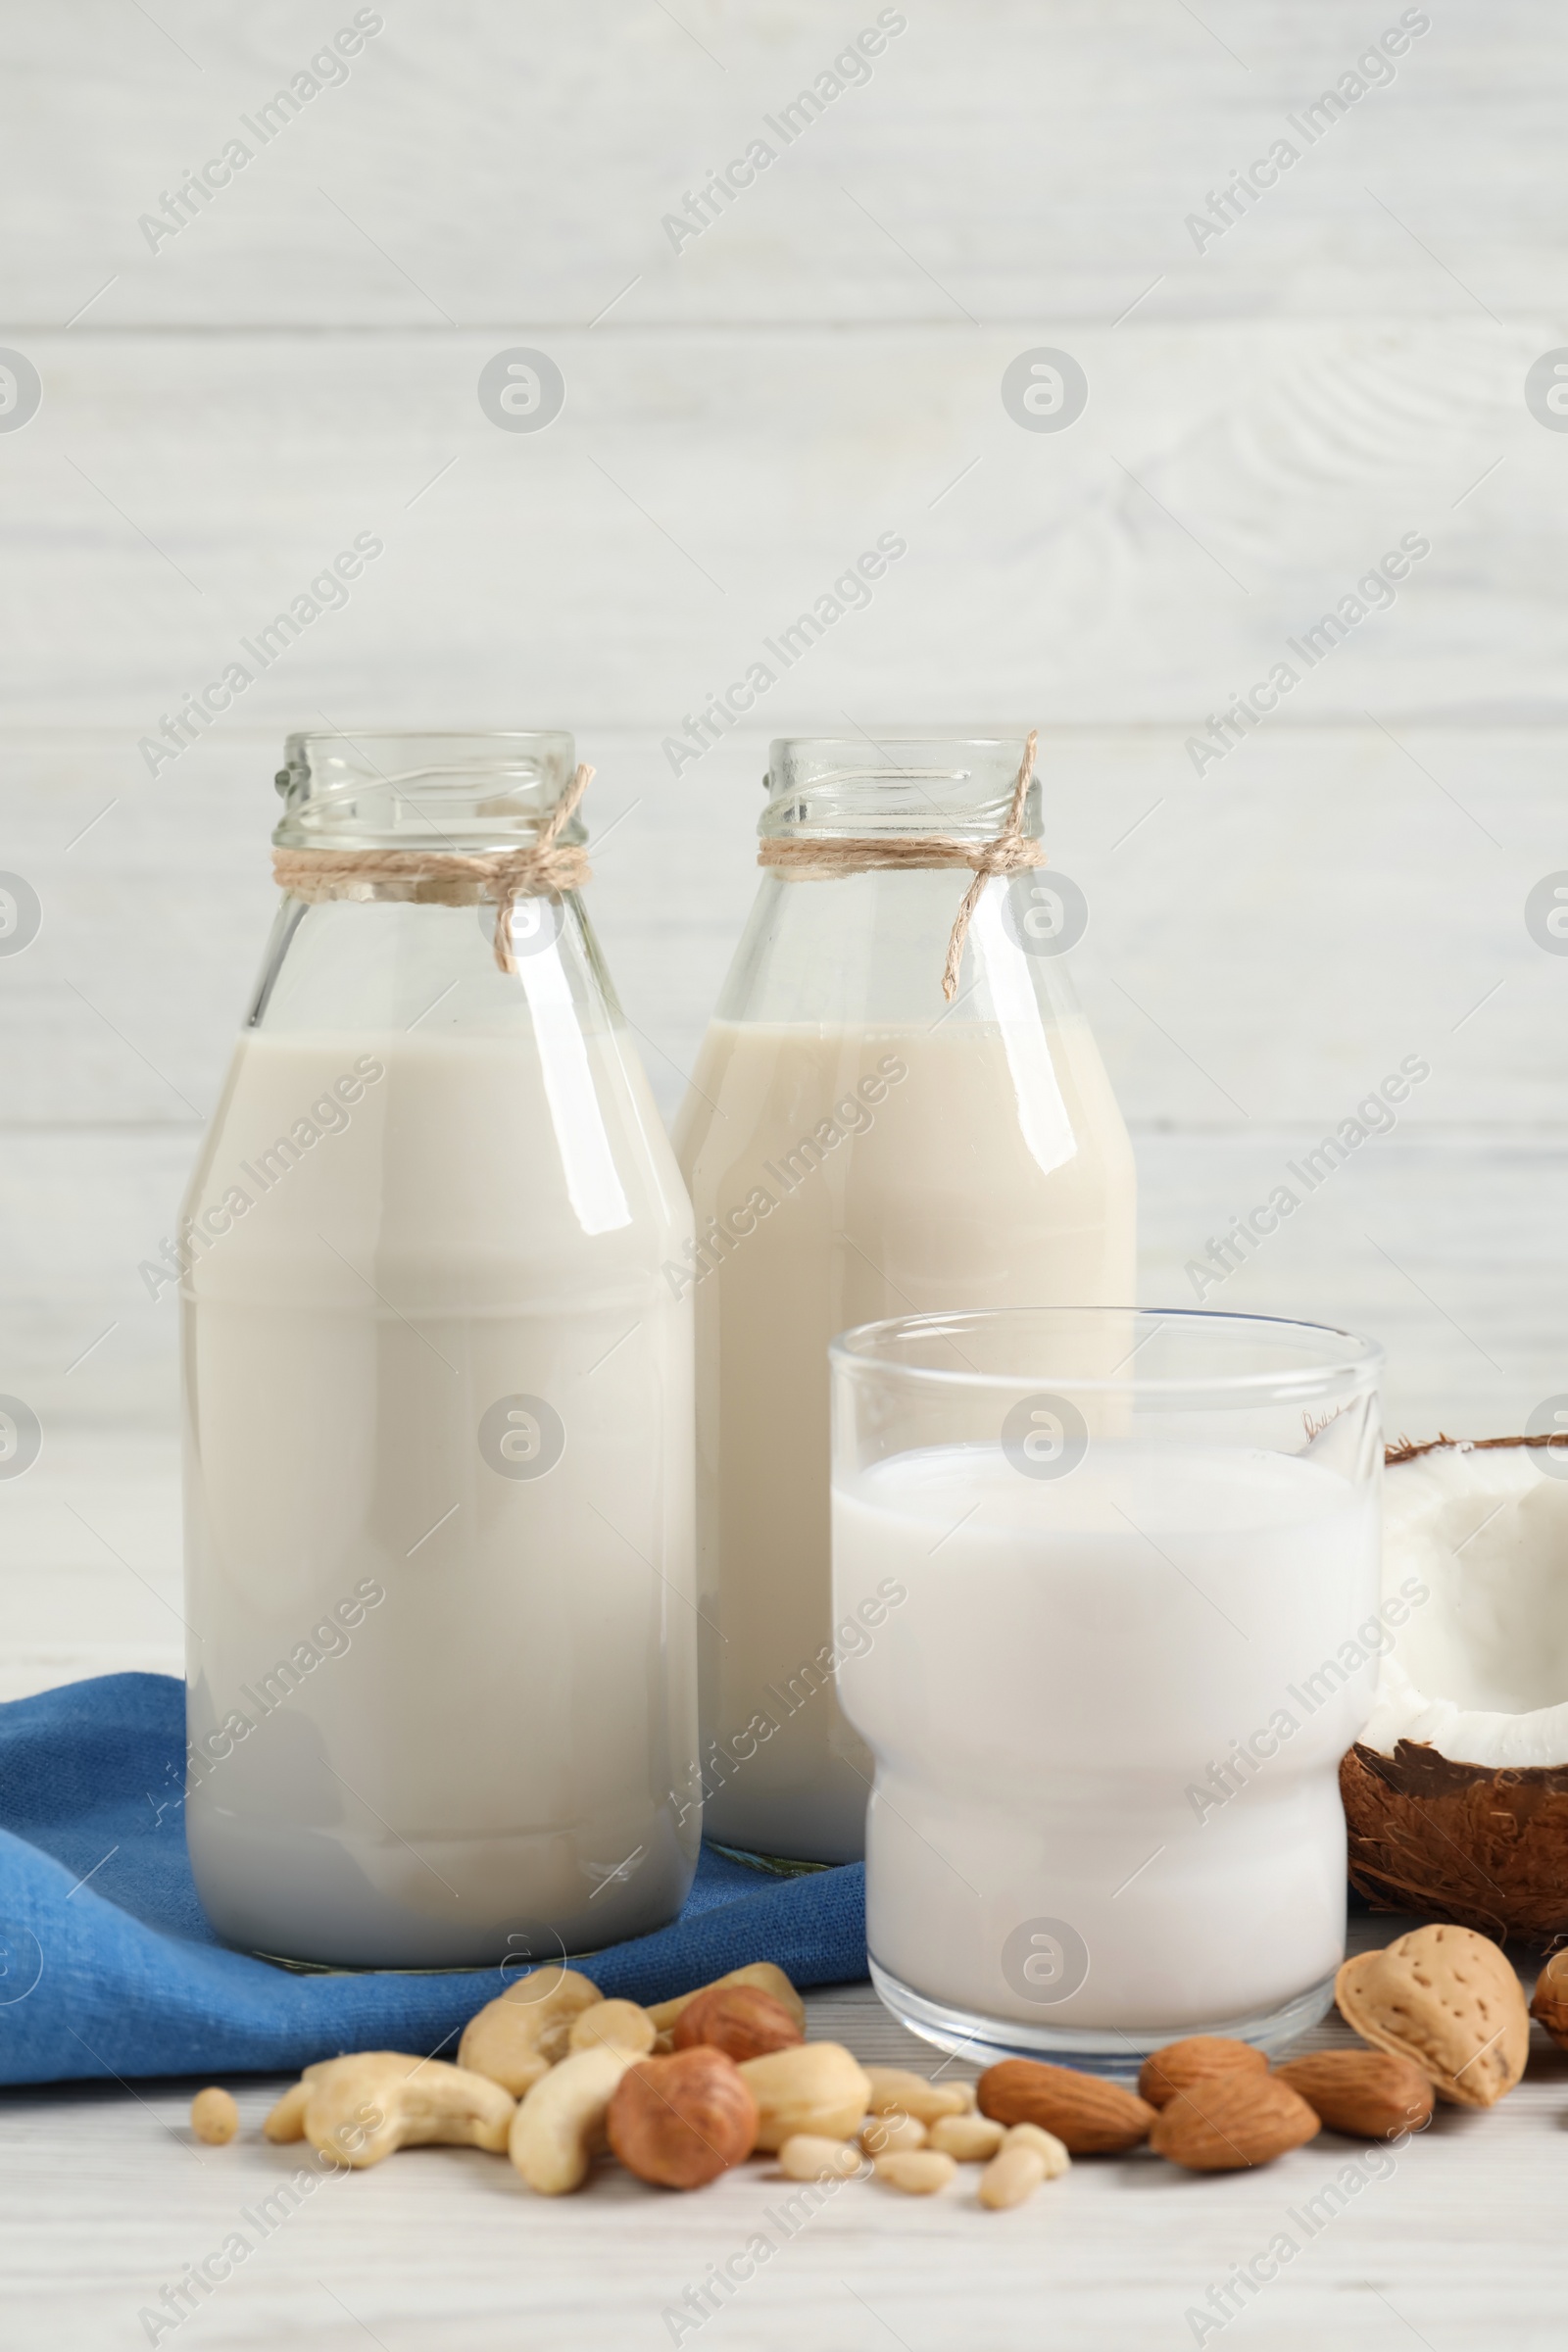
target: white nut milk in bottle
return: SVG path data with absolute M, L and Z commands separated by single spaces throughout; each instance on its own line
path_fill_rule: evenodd
M 259 986 L 188 1194 L 181 1228 L 189 1646 L 187 1824 L 192 1866 L 207 1915 L 228 1940 L 287 1958 L 410 1967 L 549 1960 L 658 1928 L 680 1910 L 696 1862 L 692 1312 L 660 1272 L 691 1237 L 690 1205 L 573 885 L 585 869 L 570 738 L 557 734 L 290 738 L 277 841 L 285 894 Z
M 1019 740 L 777 741 L 760 829 L 768 869 L 714 1013 L 675 1133 L 697 1218 L 695 1251 L 670 1285 L 696 1299 L 705 1818 L 709 1836 L 751 1853 L 830 1863 L 861 1854 L 871 1758 L 838 1705 L 834 1674 L 874 1636 L 834 1627 L 830 1595 L 828 1341 L 849 1326 L 896 1314 L 1017 1305 L 1131 1305 L 1135 1284 L 1135 1173 L 1128 1135 L 1067 972 L 1076 899 L 1038 858 L 1039 788 Z M 941 844 L 977 854 L 1006 835 L 1016 801 L 1016 869 L 980 879 L 949 998 L 942 985 L 956 914 L 975 872 Z

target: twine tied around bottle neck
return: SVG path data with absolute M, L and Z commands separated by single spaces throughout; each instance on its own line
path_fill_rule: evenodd
M 950 1004 L 956 995 L 962 952 L 971 919 L 989 878 L 1012 875 L 1048 862 L 1044 845 L 1022 834 L 1023 811 L 1037 755 L 1037 730 L 1029 731 L 1006 818 L 1000 833 L 989 842 L 970 843 L 946 835 L 833 840 L 763 840 L 757 862 L 799 879 L 824 879 L 881 869 L 926 870 L 960 866 L 972 869 L 974 876 L 953 922 L 942 978 L 943 995 Z
M 512 916 L 518 898 L 562 894 L 581 888 L 592 877 L 586 845 L 561 843 L 559 837 L 575 812 L 596 771 L 591 765 L 579 763 L 566 790 L 533 840 L 514 850 L 469 854 L 428 850 L 273 849 L 273 878 L 290 896 L 308 904 L 383 895 L 376 885 L 433 886 L 414 895 L 454 902 L 494 897 L 497 905 L 494 943 L 495 961 L 502 973 L 514 974 L 518 969 L 512 944 Z

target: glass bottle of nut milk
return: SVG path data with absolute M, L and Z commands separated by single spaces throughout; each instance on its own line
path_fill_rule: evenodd
M 697 1306 L 703 1781 L 707 1834 L 745 1852 L 821 1862 L 859 1856 L 871 1763 L 838 1706 L 834 1675 L 841 1658 L 897 1636 L 897 1592 L 876 1625 L 834 1626 L 830 1602 L 828 1341 L 843 1328 L 895 1314 L 1019 1305 L 1132 1305 L 1135 1287 L 1135 1174 L 1130 1143 L 1093 1037 L 1078 1008 L 1064 955 L 1082 929 L 1082 898 L 1039 860 L 1040 814 L 1031 740 L 777 741 L 772 747 L 760 859 L 768 868 L 700 1054 L 675 1140 L 698 1218 L 695 1250 L 669 1282 Z M 940 859 L 944 842 L 973 855 L 1007 842 L 987 875 Z M 955 917 L 975 884 L 967 929 L 954 942 Z
M 222 1936 L 266 1953 L 330 1963 L 426 1967 L 549 1959 L 659 1928 L 680 1909 L 698 1851 L 691 1308 L 661 1272 L 691 1241 L 690 1205 L 573 885 L 587 873 L 569 736 L 523 734 L 289 738 L 275 866 L 286 896 L 181 1218 L 189 1649 L 187 1828 L 201 1901 Z

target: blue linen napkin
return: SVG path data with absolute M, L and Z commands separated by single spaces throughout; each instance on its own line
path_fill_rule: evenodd
M 183 1828 L 184 1686 L 165 1675 L 120 1674 L 82 1681 L 0 1706 L 0 2083 L 296 2069 L 344 2050 L 379 2047 L 454 2056 L 458 2031 L 515 1972 L 296 1974 L 221 1945 L 199 1908 Z M 802 1986 L 865 1977 L 863 1865 L 848 1865 L 790 1880 L 769 1880 L 705 1846 L 693 1890 L 677 1923 L 575 1963 L 608 1993 L 654 2003 L 756 1959 L 773 1959 Z

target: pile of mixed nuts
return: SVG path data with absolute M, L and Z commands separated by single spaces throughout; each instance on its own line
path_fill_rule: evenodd
M 263 2132 L 274 2143 L 307 2139 L 320 2154 L 361 2169 L 405 2146 L 444 2142 L 507 2153 L 531 2189 L 549 2196 L 577 2189 L 605 2151 L 644 2181 L 679 2190 L 700 2187 L 755 2153 L 774 2154 L 787 2177 L 812 2181 L 867 2174 L 911 2195 L 945 2189 L 962 2163 L 983 2163 L 977 2195 L 983 2208 L 1009 2209 L 1066 2171 L 1073 2156 L 1125 2153 L 1143 2144 L 1192 2172 L 1221 2172 L 1264 2164 L 1328 2130 L 1388 2140 L 1424 2127 L 1438 2098 L 1472 2107 L 1494 2104 L 1523 2075 L 1532 2012 L 1568 2047 L 1568 1951 L 1546 1965 L 1529 2011 L 1514 1970 L 1496 1944 L 1467 1929 L 1435 1925 L 1344 1963 L 1335 1988 L 1342 2015 L 1369 2047 L 1304 2056 L 1274 2069 L 1250 2044 L 1209 2035 L 1172 2041 L 1144 2062 L 1137 2093 L 1102 2078 L 1023 2058 L 994 2064 L 973 2086 L 862 2064 L 838 2042 L 806 2042 L 804 2004 L 782 1969 L 760 1961 L 653 2008 L 604 1996 L 586 1977 L 561 1966 L 530 1972 L 469 2020 L 455 2064 L 395 2052 L 369 2051 L 311 2065 L 269 2114 Z M 228 2092 L 209 2086 L 192 2103 L 192 2129 L 206 2142 L 234 2137 L 239 2114 Z

